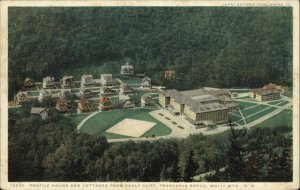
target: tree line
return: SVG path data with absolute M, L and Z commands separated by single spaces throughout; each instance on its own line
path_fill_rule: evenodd
M 217 174 L 207 176 L 201 180 L 214 181 L 292 181 L 292 160 L 291 149 L 292 145 L 291 128 L 285 126 L 273 128 L 257 128 L 253 130 L 235 130 L 225 135 L 217 135 L 205 136 L 201 134 L 194 134 L 185 139 L 163 139 L 151 142 L 139 142 L 129 141 L 108 144 L 106 138 L 97 134 L 93 136 L 77 133 L 75 124 L 68 118 L 52 110 L 49 118 L 43 121 L 37 116 L 30 116 L 29 112 L 31 105 L 16 109 L 9 109 L 9 138 L 8 153 L 9 163 L 8 167 L 9 181 L 174 181 L 195 181 L 194 176 L 214 170 Z M 220 167 L 226 169 L 221 171 Z
M 43 77 L 49 75 L 61 78 L 62 73 L 71 69 L 86 66 L 104 65 L 108 61 L 123 62 L 128 59 L 134 66 L 137 73 L 145 73 L 152 78 L 154 82 L 165 85 L 170 88 L 186 89 L 204 86 L 225 87 L 259 87 L 270 82 L 286 85 L 292 85 L 292 9 L 288 7 L 235 8 L 231 7 L 120 7 L 70 7 L 50 8 L 14 7 L 9 9 L 8 35 L 9 45 L 9 93 L 10 97 L 20 88 L 24 78 L 29 77 L 39 80 Z M 176 71 L 178 78 L 173 81 L 165 80 L 163 76 L 166 69 L 171 69 Z

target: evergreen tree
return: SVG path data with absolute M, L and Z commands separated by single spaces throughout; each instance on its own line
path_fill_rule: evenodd
M 185 165 L 184 172 L 183 180 L 186 182 L 191 182 L 194 175 L 195 175 L 196 169 L 197 169 L 196 164 L 193 157 L 194 157 L 194 152 L 192 151 L 190 151 L 188 158 Z
M 173 163 L 172 163 L 170 175 L 171 180 L 175 182 L 179 181 L 180 177 L 178 163 L 178 157 L 175 157 L 175 159 Z

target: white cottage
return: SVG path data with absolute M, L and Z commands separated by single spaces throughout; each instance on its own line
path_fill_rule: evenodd
M 122 66 L 121 67 L 121 72 L 119 72 L 123 75 L 133 75 L 134 73 L 134 69 L 132 65 L 130 65 L 127 61 L 126 64 Z
M 94 84 L 93 76 L 91 75 L 83 75 L 81 79 L 81 87 L 92 87 Z
M 48 76 L 44 78 L 43 79 L 43 88 L 55 88 L 55 84 L 56 86 L 55 82 L 54 77 Z
M 147 89 L 151 88 L 151 79 L 149 77 L 145 77 L 142 79 L 142 83 L 141 87 L 144 88 L 149 88 Z
M 65 76 L 60 80 L 61 86 L 61 87 L 65 89 L 68 88 L 75 88 L 75 83 L 73 79 L 73 76 Z
M 114 83 L 113 79 L 112 74 L 101 74 L 101 80 L 102 86 L 113 86 L 114 84 Z

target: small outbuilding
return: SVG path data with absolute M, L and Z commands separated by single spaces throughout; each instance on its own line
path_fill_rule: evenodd
M 173 70 L 166 70 L 165 73 L 165 78 L 168 79 L 172 79 L 176 77 L 176 72 Z
M 44 121 L 47 117 L 48 119 L 49 113 L 49 109 L 47 108 L 41 108 L 33 107 L 32 109 L 31 107 L 31 112 L 29 112 L 33 115 L 39 115 Z
M 121 75 L 133 75 L 134 73 L 134 69 L 132 65 L 130 65 L 127 61 L 126 64 L 122 66 L 121 67 L 121 73 L 120 71 Z

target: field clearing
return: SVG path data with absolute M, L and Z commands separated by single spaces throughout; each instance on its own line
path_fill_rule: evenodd
M 267 109 L 254 115 L 250 117 L 246 118 L 246 123 L 249 123 L 254 121 L 273 111 L 277 109 L 273 107 L 271 107 Z
M 105 131 L 119 122 L 126 118 L 135 119 L 146 121 L 154 122 L 157 123 L 153 128 L 146 132 L 143 136 L 151 136 L 153 135 L 158 136 L 162 136 L 167 135 L 171 133 L 171 129 L 166 126 L 154 118 L 150 115 L 149 116 L 149 112 L 154 110 L 142 109 L 129 109 L 125 111 L 123 110 L 116 110 L 104 112 L 101 112 L 97 114 L 88 120 L 86 122 L 81 128 L 80 131 L 92 135 L 98 134 L 102 134 L 105 135 Z
M 258 106 L 245 110 L 243 110 L 241 111 L 244 117 L 248 116 L 257 112 L 263 109 L 269 107 L 265 105 L 258 105 Z
M 292 115 L 292 110 L 283 110 L 283 111 L 279 113 L 265 121 L 255 126 L 256 127 L 278 127 L 283 126 L 292 127 L 292 123 L 293 123 L 292 119 L 293 113 Z
M 154 126 L 157 124 L 153 122 L 152 122 L 126 118 L 107 130 L 105 131 L 107 132 L 115 134 L 118 134 L 133 137 L 139 137 L 141 136 L 148 131 Z

